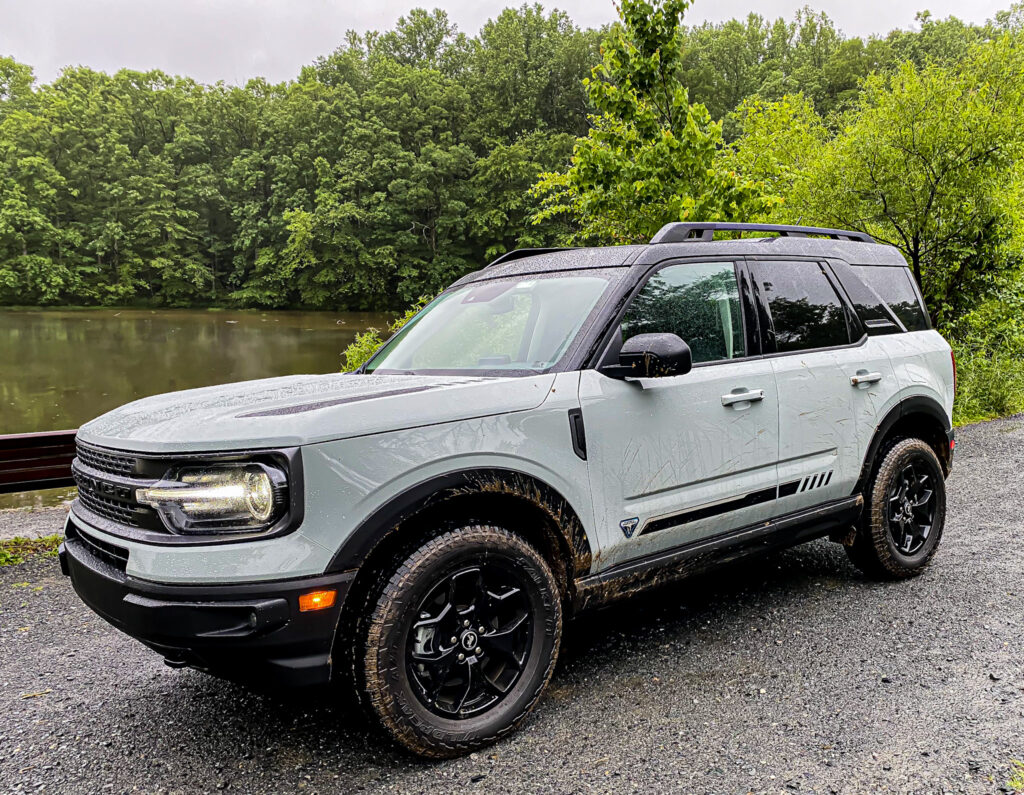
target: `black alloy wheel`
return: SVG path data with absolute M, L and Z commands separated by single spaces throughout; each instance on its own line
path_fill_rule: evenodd
M 888 494 L 888 509 L 889 531 L 898 551 L 906 556 L 912 556 L 919 552 L 928 540 L 934 521 L 937 500 L 932 471 L 924 457 L 918 454 L 912 457 L 898 474 L 892 479 Z
M 944 472 L 935 450 L 924 440 L 917 438 L 893 439 L 880 450 L 870 479 L 864 491 L 864 508 L 851 544 L 845 548 L 851 561 L 868 576 L 879 579 L 902 579 L 920 574 L 930 562 L 938 547 L 944 527 L 946 500 Z
M 356 685 L 382 727 L 403 746 L 421 756 L 437 758 L 457 756 L 494 742 L 514 730 L 536 705 L 555 667 L 562 628 L 562 597 L 551 570 L 543 556 L 523 538 L 501 527 L 477 524 L 457 527 L 427 540 L 402 560 L 396 560 L 389 580 L 385 571 L 378 590 L 370 597 L 370 615 L 361 634 L 362 646 L 357 652 Z
M 485 711 L 506 696 L 521 676 L 531 645 L 533 636 L 529 602 L 523 589 L 526 585 L 521 575 L 509 566 L 495 562 L 462 568 L 440 579 L 420 604 L 406 642 L 406 666 L 416 694 L 426 709 L 444 717 L 462 719 Z

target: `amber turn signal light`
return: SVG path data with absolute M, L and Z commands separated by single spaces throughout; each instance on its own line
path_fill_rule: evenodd
M 299 595 L 299 608 L 301 612 L 315 611 L 332 607 L 335 603 L 336 595 L 336 590 L 321 590 Z

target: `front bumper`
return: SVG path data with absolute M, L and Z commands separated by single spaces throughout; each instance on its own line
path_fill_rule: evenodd
M 70 532 L 59 548 L 60 566 L 82 600 L 106 621 L 163 655 L 171 666 L 192 666 L 230 679 L 298 686 L 327 683 L 331 676 L 331 653 L 344 598 L 355 572 L 281 581 L 226 585 L 181 586 L 154 583 L 126 575 L 116 550 L 76 528 Z M 299 612 L 298 595 L 327 588 L 338 591 L 333 607 L 309 612 Z

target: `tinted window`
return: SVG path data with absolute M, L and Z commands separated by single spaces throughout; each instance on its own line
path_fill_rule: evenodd
M 737 281 L 733 262 L 716 263 L 693 263 L 668 266 L 655 273 L 632 302 L 623 321 L 623 341 L 640 333 L 674 333 L 688 343 L 695 363 L 742 357 L 745 353 L 742 317 Z
M 909 331 L 925 330 L 929 328 L 929 323 L 922 306 L 909 269 L 900 267 L 860 266 L 852 266 L 853 271 L 864 282 L 884 301 Z
M 782 352 L 829 347 L 848 344 L 850 340 L 845 310 L 831 284 L 817 263 L 809 262 L 766 262 L 757 264 L 760 280 L 769 309 L 774 329 L 777 352 Z
M 837 260 L 831 260 L 829 266 L 832 272 L 838 279 L 850 300 L 857 315 L 864 324 L 866 332 L 871 335 L 897 333 L 902 330 L 892 312 L 876 294 L 873 290 L 866 285 L 847 263 Z M 855 337 L 858 330 L 851 324 L 851 331 Z

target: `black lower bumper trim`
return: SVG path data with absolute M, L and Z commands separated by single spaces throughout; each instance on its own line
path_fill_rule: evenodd
M 84 602 L 109 623 L 163 655 L 172 664 L 196 667 L 221 676 L 242 681 L 268 681 L 289 686 L 323 684 L 331 678 L 331 652 L 344 598 L 355 571 L 302 579 L 233 585 L 177 586 L 158 584 L 133 578 L 99 557 L 81 538 L 68 537 L 59 549 L 61 567 Z M 299 595 L 312 590 L 336 589 L 336 603 L 329 609 L 301 613 L 298 606 Z

